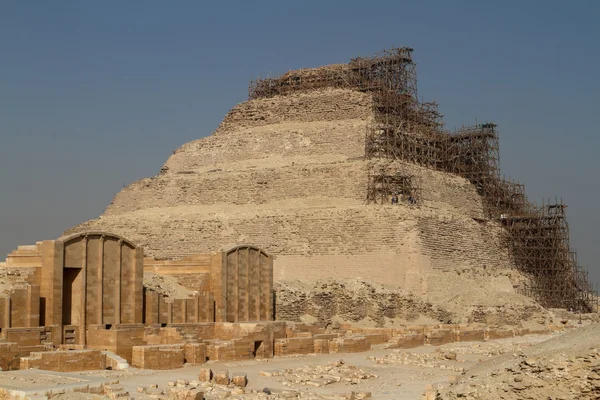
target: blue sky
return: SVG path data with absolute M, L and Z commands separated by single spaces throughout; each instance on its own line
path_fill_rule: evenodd
M 372 1 L 237 2 L 159 1 L 100 2 L 62 1 L 53 2 L 0 0 L 0 254 L 6 254 L 18 245 L 57 237 L 68 227 L 99 215 L 122 186 L 142 177 L 155 175 L 173 150 L 186 142 L 211 134 L 230 108 L 246 99 L 249 80 L 260 75 L 279 74 L 291 69 L 348 61 L 352 56 L 368 56 L 386 47 L 413 46 L 418 69 L 420 98 L 438 101 L 448 128 L 491 119 L 500 126 L 502 172 L 524 183 L 531 200 L 560 197 L 567 203 L 572 239 L 581 263 L 589 267 L 594 281 L 600 281 L 598 230 L 600 226 L 598 160 L 600 145 L 597 120 L 600 88 L 600 1 L 511 1 L 497 2 L 475 1 L 382 2 Z

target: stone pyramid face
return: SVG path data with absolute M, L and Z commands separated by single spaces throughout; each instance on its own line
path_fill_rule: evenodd
M 90 229 L 108 231 L 123 236 L 144 247 L 146 256 L 162 258 L 179 258 L 198 253 L 208 253 L 240 244 L 256 245 L 275 256 L 275 280 L 301 280 L 361 278 L 375 282 L 398 285 L 417 293 L 427 293 L 437 284 L 422 277 L 441 272 L 482 267 L 506 269 L 511 267 L 507 251 L 499 245 L 499 228 L 484 222 L 482 201 L 474 186 L 461 177 L 397 161 L 365 160 L 365 134 L 372 119 L 373 101 L 369 94 L 345 89 L 324 89 L 309 92 L 248 101 L 233 108 L 213 135 L 185 144 L 168 159 L 157 176 L 134 182 L 117 195 L 101 217 L 69 229 L 68 234 Z M 402 198 L 398 204 L 365 204 L 369 171 L 382 167 L 414 176 L 421 184 L 419 206 L 411 206 Z

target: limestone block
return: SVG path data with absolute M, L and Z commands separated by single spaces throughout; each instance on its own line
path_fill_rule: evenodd
M 328 354 L 329 352 L 329 340 L 327 339 L 315 339 L 314 342 L 314 352 L 318 354 Z
M 204 392 L 200 391 L 196 389 L 178 388 L 174 388 L 169 391 L 168 398 L 171 400 L 204 400 Z
M 214 373 L 214 382 L 220 385 L 228 385 L 230 382 L 229 371 L 227 370 L 221 370 Z
M 235 386 L 242 387 L 246 387 L 248 382 L 246 373 L 234 373 L 232 376 L 232 382 Z
M 158 397 L 163 395 L 164 393 L 164 391 L 163 390 L 156 387 L 151 387 L 147 389 L 146 390 L 145 392 L 148 396 L 153 397 Z
M 401 348 L 409 348 L 418 347 L 423 345 L 425 341 L 425 336 L 421 333 L 414 333 L 410 334 L 405 334 L 401 335 L 394 339 L 395 343 L 394 342 L 394 347 Z
M 310 354 L 315 352 L 314 345 L 314 339 L 311 337 L 295 337 L 297 338 L 276 339 L 274 346 L 274 355 L 279 356 L 291 354 Z
M 184 351 L 182 347 L 177 345 L 150 345 L 148 346 L 133 346 L 132 351 L 132 366 L 142 369 L 157 369 L 161 370 L 166 369 L 173 369 L 183 367 Z
M 202 382 L 208 382 L 212 380 L 213 378 L 213 371 L 209 368 L 200 368 L 198 379 Z
M 511 338 L 515 336 L 514 330 L 510 329 L 488 329 L 486 332 L 486 338 L 489 340 Z
M 184 357 L 186 362 L 190 364 L 203 364 L 206 360 L 206 343 L 186 343 L 184 346 Z
M 448 352 L 443 354 L 444 358 L 448 360 L 455 360 L 457 359 L 457 355 L 456 352 Z
M 428 333 L 427 336 L 428 344 L 436 346 L 454 342 L 455 340 L 455 335 L 454 331 L 447 329 L 439 329 Z
M 485 337 L 485 331 L 482 329 L 467 329 L 465 330 L 461 330 L 457 331 L 456 337 L 456 341 L 460 342 L 471 341 L 484 341 Z
M 367 351 L 371 349 L 371 344 L 369 340 L 365 337 L 361 336 L 355 337 L 349 337 L 334 339 L 330 341 L 329 347 L 330 353 L 350 353 Z

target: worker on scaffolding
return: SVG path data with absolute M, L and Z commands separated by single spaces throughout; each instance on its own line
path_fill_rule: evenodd
M 416 204 L 416 200 L 411 191 L 409 194 L 408 201 L 409 205 L 413 205 Z
M 391 203 L 394 204 L 398 204 L 398 198 L 397 193 L 393 193 L 391 200 Z

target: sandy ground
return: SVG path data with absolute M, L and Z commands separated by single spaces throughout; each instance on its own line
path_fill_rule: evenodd
M 444 385 L 448 384 L 450 375 L 460 375 L 462 370 L 467 370 L 497 355 L 520 350 L 553 337 L 552 335 L 533 335 L 522 337 L 484 342 L 453 343 L 441 346 L 426 346 L 410 349 L 383 349 L 381 345 L 368 352 L 348 354 L 307 355 L 238 362 L 218 362 L 205 364 L 215 371 L 226 369 L 231 373 L 244 372 L 248 375 L 248 390 L 269 388 L 273 393 L 291 388 L 321 394 L 348 393 L 352 391 L 362 391 L 371 392 L 374 399 L 418 400 L 428 384 Z M 347 366 L 353 365 L 367 373 L 377 375 L 374 379 L 364 380 L 355 385 L 348 382 L 337 382 L 321 387 L 316 387 L 290 383 L 281 376 L 266 377 L 260 375 L 260 371 L 268 371 L 324 365 L 342 359 Z M 200 366 L 187 366 L 180 369 L 164 371 L 155 371 L 131 369 L 124 371 L 99 371 L 81 372 L 79 376 L 88 376 L 118 378 L 122 386 L 136 399 L 146 399 L 148 396 L 136 392 L 137 387 L 148 387 L 152 384 L 158 384 L 159 388 L 168 389 L 168 382 L 183 379 L 191 381 L 197 380 Z M 456 360 L 446 359 L 445 354 L 456 353 Z

